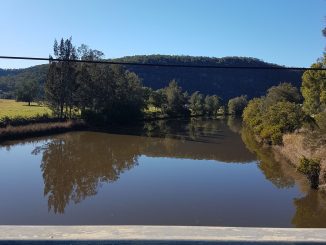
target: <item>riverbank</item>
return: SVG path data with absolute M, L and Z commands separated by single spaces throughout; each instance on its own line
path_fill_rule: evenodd
M 38 123 L 34 123 L 26 125 L 14 126 L 9 125 L 5 127 L 0 128 L 0 142 L 8 140 L 25 139 L 23 138 L 35 137 L 54 134 L 66 132 L 75 130 L 79 130 L 87 128 L 87 125 L 83 121 L 73 120 L 67 120 L 69 121 L 58 122 Z
M 11 120 L 3 121 L 0 124 L 0 142 L 8 140 L 13 140 L 24 139 L 32 137 L 44 136 L 49 135 L 71 131 L 82 130 L 88 130 L 102 132 L 106 132 L 110 129 L 117 129 L 121 128 L 122 123 L 115 123 L 113 122 L 109 124 L 95 123 L 88 123 L 81 119 L 68 120 L 45 117 L 36 117 L 34 118 L 22 118 Z M 135 125 L 143 123 L 150 123 L 159 121 L 176 120 L 181 119 L 202 118 L 202 116 L 193 116 L 185 117 L 180 116 L 178 117 L 167 117 L 169 116 L 161 117 L 144 118 L 141 120 L 136 120 L 132 125 Z M 126 121 L 123 125 L 127 127 L 131 124 Z M 223 118 L 220 114 L 219 116 L 213 118 Z M 212 117 L 203 117 L 206 118 L 212 119 Z
M 302 132 L 290 133 L 283 135 L 283 145 L 273 146 L 273 149 L 279 153 L 283 156 L 292 164 L 296 167 L 298 167 L 302 158 L 304 157 L 308 159 L 315 159 L 320 161 L 320 166 L 321 168 L 319 178 L 319 189 L 325 191 L 326 191 L 326 151 L 325 144 L 320 136 L 321 135 L 314 135 L 308 132 L 300 131 Z

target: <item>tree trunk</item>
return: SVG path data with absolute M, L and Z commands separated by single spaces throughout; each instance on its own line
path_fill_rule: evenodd
M 63 117 L 63 111 L 64 107 L 62 104 L 60 107 L 60 119 L 64 118 Z

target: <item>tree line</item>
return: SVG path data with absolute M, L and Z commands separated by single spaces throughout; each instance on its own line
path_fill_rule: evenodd
M 120 66 L 103 64 L 83 63 L 54 61 L 50 61 L 49 69 L 45 86 L 45 98 L 47 103 L 57 117 L 62 118 L 73 118 L 80 114 L 83 118 L 103 121 L 116 120 L 123 120 L 127 118 L 133 118 L 141 116 L 142 111 L 145 105 L 143 97 L 145 93 L 140 80 L 136 74 L 127 71 Z M 89 49 L 85 44 L 81 46 L 77 49 L 74 47 L 70 38 L 59 42 L 55 41 L 54 46 L 54 58 L 58 59 L 73 60 L 79 59 L 86 60 L 101 60 L 104 55 L 101 51 Z
M 182 89 L 175 80 L 172 80 L 167 87 L 161 89 L 155 90 L 149 89 L 149 95 L 147 101 L 147 105 L 159 110 L 163 114 L 170 116 L 205 116 L 203 115 L 212 116 L 217 116 L 218 113 L 221 106 L 221 99 L 217 95 L 205 96 L 198 91 L 188 96 L 188 92 L 182 90 Z
M 53 48 L 53 56 L 50 56 L 50 61 L 49 68 L 44 88 L 44 98 L 46 103 L 51 109 L 56 117 L 61 118 L 70 118 L 81 117 L 86 120 L 91 121 L 103 122 L 118 121 L 127 121 L 130 119 L 141 118 L 152 111 L 161 116 L 177 117 L 198 116 L 215 116 L 220 112 L 221 106 L 221 98 L 216 95 L 204 95 L 197 91 L 190 95 L 179 86 L 176 80 L 170 81 L 167 87 L 156 90 L 143 86 L 140 78 L 134 73 L 127 70 L 123 66 L 94 63 L 84 63 L 68 62 L 76 59 L 93 61 L 104 59 L 104 54 L 100 51 L 92 49 L 85 45 L 76 48 L 73 44 L 71 38 L 65 40 L 61 39 L 59 42 L 55 40 Z M 37 92 L 40 88 L 33 82 L 27 81 L 21 84 L 21 88 L 17 89 L 17 99 L 22 101 L 31 102 L 36 96 Z M 68 60 L 64 62 L 60 61 L 55 61 L 54 58 Z
M 123 66 L 115 65 L 86 63 L 66 62 L 55 61 L 51 59 L 78 60 L 101 61 L 104 57 L 103 52 L 89 48 L 84 44 L 77 48 L 72 43 L 72 39 L 55 40 L 53 48 L 53 57 L 50 55 L 50 62 L 44 86 L 34 79 L 25 79 L 16 86 L 16 100 L 25 101 L 30 105 L 32 101 L 43 101 L 52 109 L 54 115 L 60 119 L 80 117 L 85 119 L 102 122 L 115 121 L 124 121 L 130 118 L 142 118 L 146 113 L 161 116 L 175 117 L 204 116 L 215 117 L 219 114 L 241 115 L 248 102 L 247 96 L 243 95 L 230 99 L 226 105 L 222 105 L 222 98 L 216 95 L 205 95 L 197 91 L 189 94 L 180 87 L 175 79 L 171 80 L 166 87 L 155 90 L 149 87 L 144 87 L 139 77 L 134 73 L 127 70 Z
M 131 118 L 142 118 L 148 114 L 173 117 L 183 116 L 216 116 L 220 113 L 241 116 L 244 109 L 248 104 L 248 97 L 243 95 L 230 99 L 224 106 L 220 97 L 216 95 L 205 95 L 198 91 L 189 94 L 181 88 L 176 80 L 171 80 L 167 86 L 156 90 L 143 86 L 141 79 L 134 73 L 121 66 L 115 65 L 87 63 L 63 62 L 51 60 L 51 58 L 70 60 L 101 60 L 105 58 L 103 52 L 92 49 L 85 45 L 76 48 L 72 43 L 72 38 L 55 41 L 46 79 L 44 86 L 34 80 L 28 79 L 20 83 L 16 89 L 16 100 L 30 102 L 37 100 L 43 100 L 52 110 L 54 115 L 59 118 L 70 118 L 81 117 L 87 120 L 106 122 L 111 121 L 125 121 Z M 280 137 L 284 129 L 271 126 L 263 131 L 259 126 L 259 132 L 267 139 L 276 143 Z M 275 94 L 276 87 L 274 86 L 266 97 L 265 109 L 271 104 L 285 100 L 278 98 Z M 294 93 L 296 88 L 289 84 L 283 84 L 277 88 L 283 92 Z M 255 103 L 260 99 L 249 102 L 249 109 Z M 302 94 L 309 93 L 303 89 Z M 299 103 L 299 99 L 291 102 Z M 317 106 L 312 105 L 311 111 Z M 326 96 L 322 95 L 321 101 Z M 287 105 L 281 105 L 283 109 Z M 313 66 L 320 66 L 319 63 Z M 289 110 L 294 109 L 290 106 Z

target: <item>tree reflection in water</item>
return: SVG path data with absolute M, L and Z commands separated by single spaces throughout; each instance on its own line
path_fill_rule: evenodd
M 295 214 L 292 220 L 292 224 L 296 227 L 301 228 L 310 228 L 321 227 L 326 228 L 326 194 L 319 191 L 314 190 L 310 190 L 307 195 L 301 198 L 294 199 L 294 204 L 296 208 Z
M 222 120 L 207 120 L 193 119 L 189 121 L 159 121 L 147 123 L 141 127 L 117 128 L 112 130 L 114 134 L 87 132 L 79 132 L 64 134 L 53 137 L 42 146 L 35 149 L 32 154 L 42 154 L 41 168 L 44 182 L 44 195 L 48 197 L 48 209 L 58 213 L 64 213 L 65 207 L 72 201 L 77 204 L 88 196 L 96 195 L 101 183 L 115 182 L 123 172 L 130 169 L 137 164 L 138 156 L 143 155 L 154 157 L 163 157 L 216 160 L 226 162 L 246 163 L 254 161 L 254 155 L 246 150 L 240 137 L 235 133 L 229 130 Z M 235 146 L 238 154 L 233 154 Z
M 294 169 L 289 166 L 282 158 L 279 162 L 275 160 L 274 152 L 267 148 L 262 147 L 254 138 L 252 133 L 247 128 L 243 127 L 241 131 L 241 137 L 249 151 L 253 152 L 256 156 L 258 161 L 258 166 L 264 174 L 265 178 L 272 182 L 276 187 L 281 188 L 289 188 L 294 186 L 295 182 L 295 173 Z
M 267 179 L 273 183 L 277 188 L 288 188 L 293 186 L 296 182 L 302 192 L 307 193 L 303 198 L 295 198 L 293 201 L 295 208 L 295 213 L 292 222 L 293 226 L 299 228 L 307 228 L 326 227 L 326 195 L 323 191 L 310 190 L 308 180 L 297 172 L 294 167 L 291 166 L 275 152 L 263 147 L 255 140 L 250 131 L 244 127 L 241 131 L 241 136 L 248 149 L 256 154 L 259 162 L 259 167 L 262 171 Z
M 64 134 L 39 148 L 34 150 L 34 154 L 41 152 L 43 154 L 41 166 L 44 182 L 44 195 L 48 196 L 48 208 L 56 213 L 64 213 L 65 207 L 69 204 L 70 200 L 77 204 L 88 196 L 96 195 L 100 183 L 105 182 L 112 182 L 117 180 L 122 172 L 131 168 L 137 164 L 138 152 L 138 145 L 134 145 L 133 142 L 124 143 L 120 141 L 115 141 L 114 138 L 102 137 L 96 134 L 79 133 L 81 134 Z
M 33 151 L 34 154 L 42 154 L 41 168 L 44 182 L 44 194 L 48 200 L 48 210 L 57 213 L 64 213 L 65 209 L 70 202 L 78 203 L 90 196 L 96 195 L 102 183 L 108 183 L 116 181 L 124 171 L 131 169 L 138 164 L 138 158 L 142 155 L 153 157 L 163 157 L 213 160 L 231 163 L 245 163 L 252 162 L 258 159 L 258 166 L 268 180 L 272 182 L 277 188 L 289 188 L 297 184 L 308 195 L 294 200 L 296 211 L 291 223 L 296 227 L 326 227 L 326 197 L 319 192 L 308 191 L 308 185 L 304 178 L 282 159 L 278 159 L 273 152 L 260 146 L 249 131 L 244 128 L 233 118 L 229 118 L 226 122 L 222 120 L 208 120 L 192 119 L 188 121 L 163 121 L 149 122 L 137 127 L 123 128 L 116 128 L 109 133 L 79 132 L 64 134 L 53 137 L 41 146 Z
M 230 130 L 236 133 L 241 133 L 242 127 L 242 120 L 234 116 L 228 116 L 227 119 L 227 124 Z

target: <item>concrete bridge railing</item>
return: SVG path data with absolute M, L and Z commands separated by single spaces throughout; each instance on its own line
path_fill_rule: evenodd
M 308 229 L 286 228 L 256 228 L 214 227 L 192 226 L 0 226 L 0 244 L 5 244 L 13 242 L 16 244 L 42 244 L 46 243 L 55 244 L 90 244 L 94 243 L 99 244 L 253 244 L 280 244 L 284 243 L 297 244 L 326 243 L 326 229 Z

